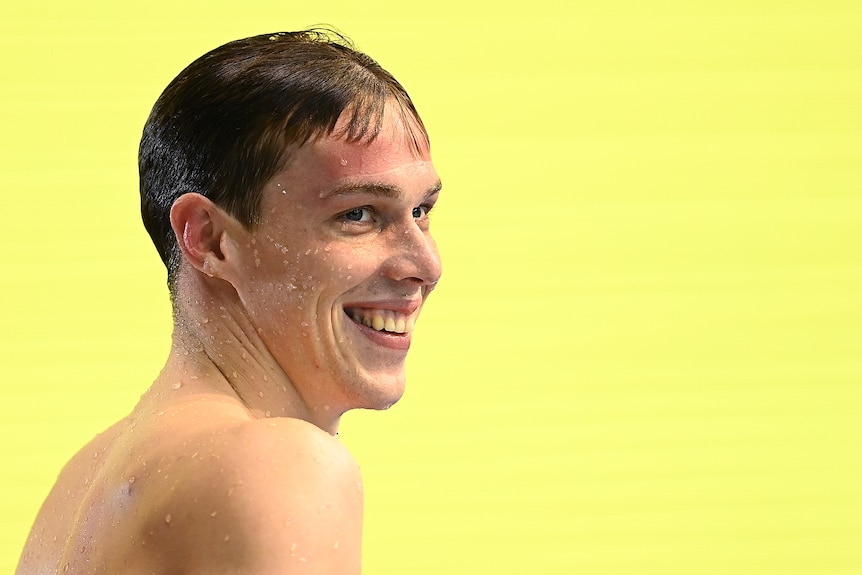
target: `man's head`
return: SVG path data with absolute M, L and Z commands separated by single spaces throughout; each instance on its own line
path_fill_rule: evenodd
M 230 43 L 196 60 L 172 82 L 157 102 L 145 128 L 140 155 L 142 206 L 145 224 L 168 269 L 179 334 L 205 347 L 206 357 L 227 358 L 232 376 L 259 382 L 260 370 L 282 380 L 281 391 L 294 389 L 313 413 L 309 418 L 325 429 L 345 411 L 358 407 L 382 408 L 395 403 L 403 391 L 405 361 L 416 319 L 441 274 L 440 258 L 430 230 L 428 214 L 438 199 L 441 183 L 432 163 L 424 127 L 404 89 L 371 59 L 346 46 L 343 38 L 314 31 L 262 36 Z M 235 346 L 243 349 L 240 360 L 229 358 Z
M 427 145 L 427 135 L 411 100 L 399 83 L 370 57 L 354 50 L 346 38 L 325 29 L 268 34 L 227 43 L 194 61 L 173 80 L 157 101 L 144 128 L 139 157 L 141 203 L 144 224 L 167 268 L 169 286 L 173 296 L 181 257 L 170 219 L 170 209 L 178 197 L 191 192 L 205 196 L 250 229 L 259 222 L 263 185 L 290 162 L 292 152 L 310 141 L 333 134 L 337 126 L 346 142 L 372 141 L 382 126 L 384 106 L 394 104 L 416 146 Z

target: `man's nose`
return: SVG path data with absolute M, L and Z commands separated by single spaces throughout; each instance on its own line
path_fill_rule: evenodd
M 395 231 L 392 238 L 393 246 L 392 254 L 387 264 L 386 273 L 391 279 L 401 282 L 406 281 L 425 286 L 433 286 L 439 281 L 442 271 L 440 256 L 434 239 L 427 230 L 423 230 L 412 221 L 408 226 L 401 230 Z

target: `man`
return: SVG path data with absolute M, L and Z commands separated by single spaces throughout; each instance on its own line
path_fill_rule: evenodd
M 346 574 L 360 571 L 362 484 L 356 462 L 335 437 L 342 413 L 355 408 L 385 409 L 400 398 L 404 384 L 404 363 L 416 317 L 441 274 L 439 256 L 429 232 L 428 214 L 437 200 L 441 184 L 431 162 L 426 131 L 406 92 L 385 70 L 332 32 L 308 31 L 260 36 L 229 43 L 196 60 L 169 85 L 156 104 L 144 128 L 139 157 L 143 220 L 167 268 L 174 313 L 173 345 L 166 366 L 131 414 L 92 441 L 65 467 L 36 520 L 17 571 L 19 575 L 50 573 Z

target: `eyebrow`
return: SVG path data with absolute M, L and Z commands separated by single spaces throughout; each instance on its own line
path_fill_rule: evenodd
M 325 199 L 354 194 L 367 194 L 379 197 L 393 198 L 401 196 L 403 192 L 401 188 L 387 184 L 375 183 L 353 183 L 349 182 L 340 185 L 330 190 L 322 192 L 319 197 Z M 436 183 L 427 190 L 425 196 L 427 197 L 439 192 L 442 188 L 442 184 L 439 179 Z

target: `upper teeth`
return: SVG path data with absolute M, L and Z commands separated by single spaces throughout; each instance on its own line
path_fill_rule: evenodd
M 415 322 L 414 317 L 390 310 L 366 309 L 353 309 L 348 311 L 351 318 L 355 321 L 379 331 L 384 331 L 398 333 L 403 333 L 412 332 Z

